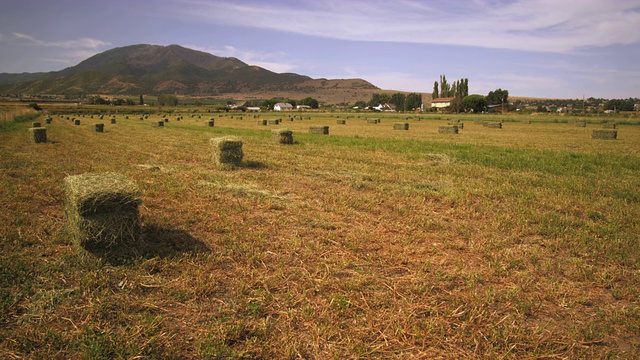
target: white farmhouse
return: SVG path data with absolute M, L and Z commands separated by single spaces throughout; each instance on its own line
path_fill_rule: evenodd
M 276 103 L 274 106 L 274 111 L 291 111 L 293 108 L 293 106 L 289 103 Z
M 437 109 L 449 107 L 451 105 L 451 101 L 455 98 L 453 97 L 446 97 L 444 98 L 437 98 L 432 100 L 432 104 L 431 107 L 433 108 L 437 108 Z

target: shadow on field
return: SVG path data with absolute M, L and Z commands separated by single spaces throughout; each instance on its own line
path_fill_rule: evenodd
M 267 167 L 266 164 L 263 163 L 258 161 L 252 161 L 248 160 L 250 161 L 244 161 L 241 166 L 242 168 L 255 169 L 263 169 Z
M 149 259 L 157 257 L 164 258 L 168 258 L 176 255 L 188 253 L 205 253 L 211 251 L 209 247 L 202 241 L 194 237 L 184 230 L 165 227 L 155 224 L 145 224 L 141 230 L 141 237 L 139 243 L 134 245 L 129 244 L 105 249 L 86 249 L 91 254 L 102 259 L 112 265 L 122 265 L 137 259 Z
M 185 231 L 180 229 L 167 228 L 154 224 L 148 224 L 143 227 L 142 232 L 145 254 L 147 258 L 158 257 L 169 257 L 181 253 L 202 253 L 211 251 L 207 245 L 200 240 L 195 238 Z

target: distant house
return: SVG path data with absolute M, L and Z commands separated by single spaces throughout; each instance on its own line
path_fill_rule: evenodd
M 446 97 L 444 98 L 437 98 L 432 100 L 432 103 L 431 107 L 437 109 L 449 107 L 454 98 L 455 97 Z
M 260 107 L 247 107 L 247 110 L 250 111 L 259 111 L 261 110 Z
M 299 109 L 305 110 L 307 109 L 311 109 L 311 106 L 305 105 L 297 105 L 296 108 Z
M 276 103 L 273 109 L 276 111 L 291 111 L 293 108 L 293 106 L 289 103 Z
M 394 104 L 390 104 L 387 103 L 383 104 L 379 104 L 379 105 L 374 107 L 375 110 L 382 111 L 396 111 L 396 105 Z
M 246 101 L 243 101 L 239 102 L 235 104 L 231 104 L 228 106 L 232 109 L 236 109 L 245 105 L 246 103 Z

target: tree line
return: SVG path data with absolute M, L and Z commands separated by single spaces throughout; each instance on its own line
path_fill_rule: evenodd
M 354 105 L 359 108 L 373 107 L 384 104 L 391 104 L 395 105 L 397 111 L 413 111 L 422 107 L 422 95 L 419 93 L 408 93 L 410 94 L 398 93 L 391 94 L 383 93 L 373 93 L 370 102 L 358 101 Z

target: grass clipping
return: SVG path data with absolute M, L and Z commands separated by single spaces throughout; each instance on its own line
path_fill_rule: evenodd
M 136 244 L 140 238 L 140 221 L 139 217 L 140 193 L 138 186 L 122 174 L 107 172 L 69 176 L 64 179 L 64 187 L 66 195 L 65 211 L 67 218 L 70 232 L 76 244 L 87 249 L 108 249 L 119 245 Z
M 243 153 L 242 148 L 243 142 L 241 138 L 230 136 L 224 136 L 226 137 L 210 138 L 210 144 L 212 148 L 214 165 L 223 170 L 230 170 L 242 166 Z

